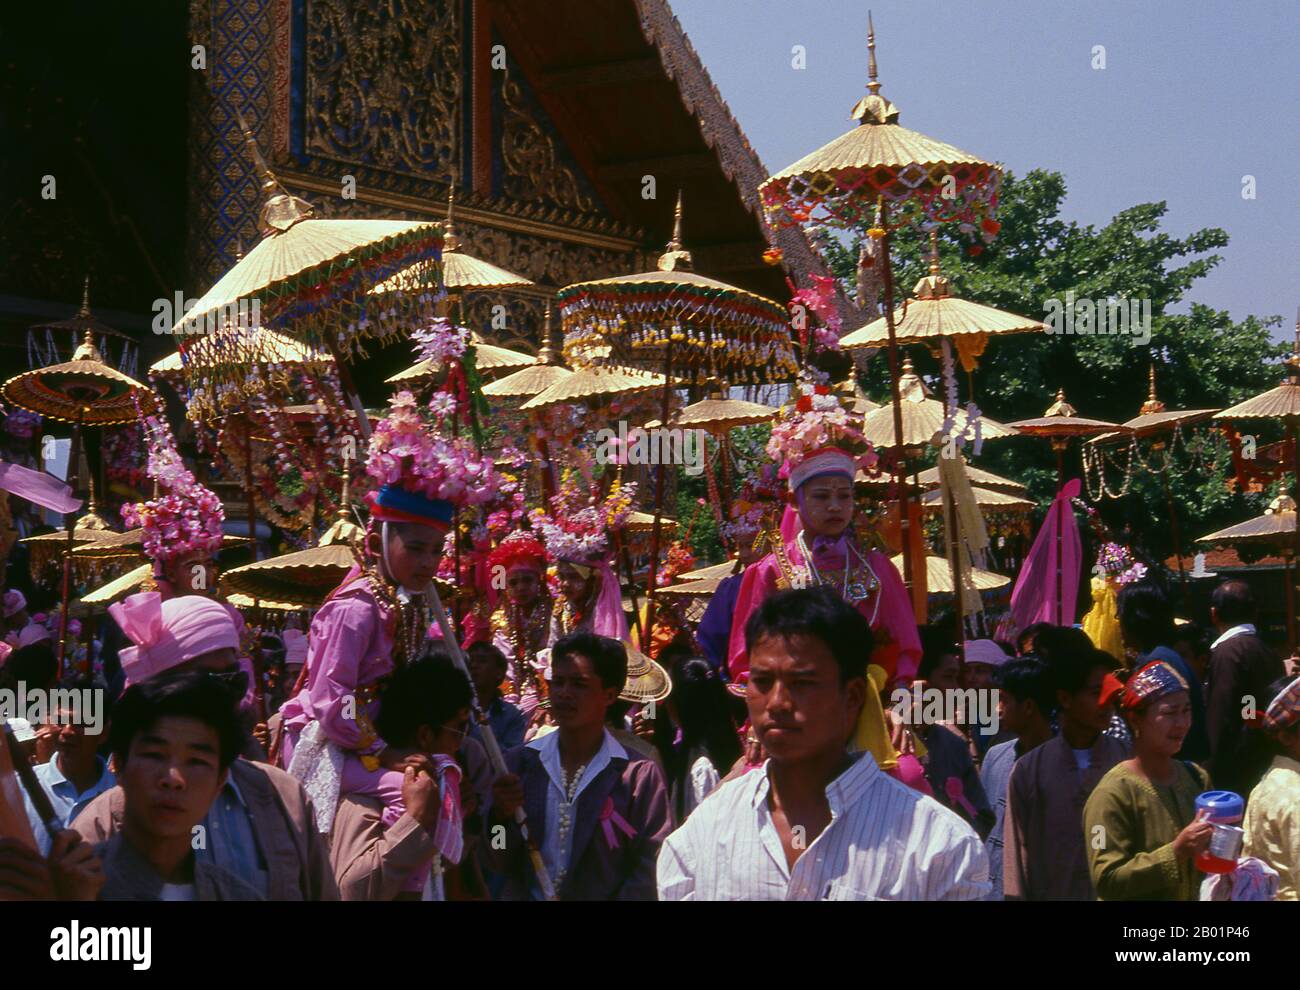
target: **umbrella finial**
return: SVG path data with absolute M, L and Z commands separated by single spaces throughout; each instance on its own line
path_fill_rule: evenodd
M 444 226 L 443 253 L 449 253 L 457 251 L 461 243 L 455 232 L 454 223 L 455 183 L 450 183 L 448 197 L 447 216 Z
M 868 15 L 868 95 L 861 98 L 852 110 L 852 117 L 862 124 L 883 124 L 896 123 L 899 116 L 897 106 L 879 94 L 880 86 L 875 50 L 874 26 L 869 10 Z
M 552 305 L 549 298 L 545 304 L 543 324 L 541 334 L 542 346 L 539 353 L 538 364 L 551 365 L 556 364 L 556 353 L 553 346 L 552 323 Z
M 872 17 L 872 12 L 868 10 L 868 46 L 869 62 L 868 69 L 869 77 L 868 88 L 873 95 L 877 95 L 881 86 L 878 80 L 878 69 L 876 60 L 874 27 Z
M 693 260 L 690 252 L 684 249 L 682 238 L 682 194 L 679 188 L 675 208 L 673 233 L 664 253 L 658 260 L 658 269 L 664 271 L 691 271 L 693 267 Z
M 83 296 L 80 309 L 77 315 L 81 318 L 88 318 L 92 315 L 90 310 L 89 301 L 89 295 L 90 275 L 86 274 L 83 281 Z M 1300 328 L 1300 322 L 1297 327 Z
M 259 227 L 264 236 L 285 231 L 301 220 L 311 217 L 315 211 L 310 203 L 288 193 L 271 170 L 241 112 L 236 108 L 237 121 L 255 167 L 262 179 L 262 190 L 265 200 L 259 215 Z
M 1067 402 L 1063 388 L 1058 388 L 1054 403 L 1049 407 L 1045 413 L 1045 417 L 1052 417 L 1056 416 L 1065 417 L 1073 417 L 1077 415 L 1075 408 Z
M 1149 415 L 1164 412 L 1166 408 L 1165 404 L 1157 398 L 1155 383 L 1155 365 L 1152 361 L 1149 366 L 1149 389 L 1147 401 L 1141 407 L 1139 412 L 1143 415 Z
M 933 229 L 930 233 L 930 257 L 929 274 L 921 278 L 914 288 L 913 293 L 918 300 L 930 300 L 949 297 L 949 280 L 940 273 L 939 255 L 937 244 L 937 231 Z

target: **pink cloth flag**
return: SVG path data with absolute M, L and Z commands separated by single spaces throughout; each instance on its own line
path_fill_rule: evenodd
M 1039 621 L 1072 626 L 1075 619 L 1082 553 L 1080 535 L 1070 500 L 1079 495 L 1081 485 L 1079 479 L 1071 479 L 1058 492 L 1018 576 L 1011 598 L 1011 617 L 1018 632 Z M 1061 607 L 1058 616 L 1056 571 L 1058 555 L 1058 543 L 1063 564 L 1061 576 Z
M 82 507 L 82 501 L 75 498 L 69 486 L 48 473 L 27 468 L 16 464 L 0 461 L 0 489 L 25 499 L 49 510 L 63 514 L 75 512 Z

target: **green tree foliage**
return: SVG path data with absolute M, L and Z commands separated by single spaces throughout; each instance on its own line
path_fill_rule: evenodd
M 1221 228 L 1205 228 L 1181 239 L 1161 230 L 1166 204 L 1144 203 L 1122 211 L 1100 229 L 1060 218 L 1067 187 L 1061 173 L 1035 170 L 1022 177 L 1006 175 L 998 217 L 1002 227 L 993 244 L 972 249 L 952 231 L 940 231 L 941 268 L 959 297 L 1045 320 L 1049 299 L 1118 297 L 1151 301 L 1151 340 L 1143 347 L 1131 336 L 1025 334 L 991 339 L 973 377 L 959 372 L 961 401 L 973 396 L 986 416 L 1005 422 L 1042 415 L 1060 387 L 1081 416 L 1119 422 L 1135 417 L 1147 396 L 1148 367 L 1155 362 L 1158 395 L 1169 409 L 1224 407 L 1279 384 L 1283 372 L 1275 362 L 1288 348 L 1271 341 L 1270 328 L 1280 325 L 1280 316 L 1234 320 L 1229 313 L 1194 303 L 1183 313 L 1172 313 L 1193 284 L 1216 266 L 1229 237 Z M 1224 485 L 1232 469 L 1222 442 L 1214 441 L 1221 453 L 1218 470 L 1184 470 L 1189 460 L 1179 449 L 1171 479 L 1184 553 L 1192 549 L 1193 538 L 1263 511 L 1269 493 L 1245 497 Z M 1116 532 L 1132 534 L 1137 546 L 1159 560 L 1173 550 L 1166 499 L 1159 477 L 1137 472 L 1128 496 L 1099 504 L 1102 519 Z M 1049 499 L 1055 487 L 1055 459 L 1046 440 L 1016 438 L 986 443 L 978 465 L 1029 483 L 1034 498 Z M 928 268 L 929 234 L 909 227 L 891 237 L 897 302 L 907 297 Z M 826 249 L 835 274 L 852 286 L 861 234 L 849 243 L 829 242 Z M 883 353 L 869 361 L 862 384 L 875 398 L 888 400 L 888 368 Z M 923 348 L 910 348 L 917 370 L 939 388 L 940 362 Z M 1078 441 L 1072 442 L 1067 458 L 1067 477 L 1082 474 Z M 1282 437 L 1277 424 L 1260 424 L 1260 444 Z M 1110 484 L 1117 489 L 1123 472 L 1111 467 Z M 1114 455 L 1121 468 L 1128 458 L 1121 447 Z

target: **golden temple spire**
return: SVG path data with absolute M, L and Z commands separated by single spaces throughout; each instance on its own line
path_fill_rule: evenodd
M 1066 400 L 1063 388 L 1058 388 L 1054 403 L 1048 408 L 1044 415 L 1048 417 L 1058 416 L 1065 417 L 1073 417 L 1077 415 L 1075 408 Z
M 542 346 L 539 353 L 539 363 L 545 365 L 557 365 L 557 355 L 553 346 L 552 323 L 552 305 L 549 298 L 545 305 L 543 325 L 541 334 Z
M 88 273 L 84 278 L 83 285 L 83 296 L 80 309 L 77 316 L 81 318 L 88 318 L 92 315 L 90 310 L 89 299 L 89 293 L 90 277 Z

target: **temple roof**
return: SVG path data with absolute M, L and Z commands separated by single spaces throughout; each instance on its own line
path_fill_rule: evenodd
M 811 286 L 811 276 L 830 273 L 799 230 L 772 231 L 764 222 L 757 189 L 769 174 L 721 95 L 666 0 L 604 0 L 595 19 L 589 0 L 495 0 L 492 6 L 494 24 L 529 77 L 539 99 L 611 214 L 626 224 L 646 231 L 651 244 L 665 243 L 671 233 L 673 200 L 679 187 L 685 193 L 685 241 L 694 256 L 696 270 L 782 301 L 788 299 L 787 273 L 798 287 Z M 762 254 L 770 245 L 781 248 L 784 268 L 763 263 Z M 657 186 L 655 199 L 642 198 L 642 178 L 653 174 Z M 848 327 L 865 317 L 847 300 L 842 301 Z

